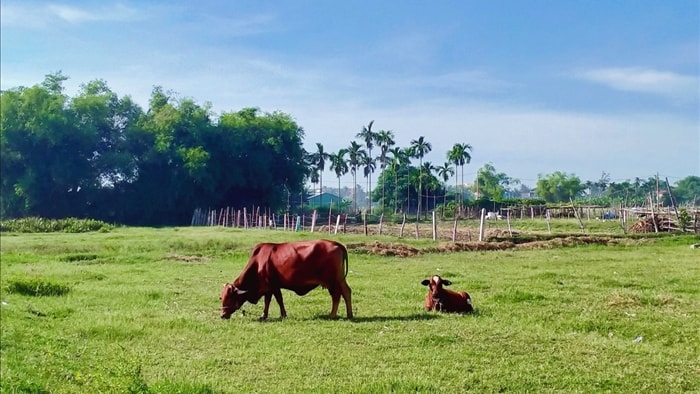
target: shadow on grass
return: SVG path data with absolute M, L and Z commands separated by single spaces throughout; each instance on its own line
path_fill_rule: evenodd
M 449 315 L 464 316 L 465 318 L 472 317 L 477 317 L 481 315 L 478 309 L 473 312 L 468 314 L 446 314 L 435 312 L 414 313 L 409 315 L 387 316 L 356 316 L 350 320 L 342 316 L 334 319 L 329 317 L 328 315 L 318 315 L 306 320 L 347 320 L 353 323 L 364 323 L 396 321 L 422 321 L 438 319 L 443 315 Z
M 294 320 L 305 321 L 348 321 L 352 323 L 368 323 L 379 322 L 402 321 L 424 321 L 437 319 L 444 315 L 447 316 L 462 316 L 466 318 L 475 318 L 484 315 L 479 309 L 475 309 L 472 313 L 453 313 L 431 312 L 423 312 L 406 315 L 382 316 L 359 316 L 355 315 L 353 319 L 347 319 L 344 315 L 340 315 L 332 319 L 328 314 L 317 314 L 311 317 L 305 318 L 300 318 L 290 317 Z M 268 323 L 281 322 L 288 319 L 277 316 L 275 317 L 269 317 L 265 320 L 256 319 L 262 323 Z

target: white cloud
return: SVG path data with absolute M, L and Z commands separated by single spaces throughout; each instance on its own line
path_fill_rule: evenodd
M 127 21 L 141 18 L 141 14 L 136 9 L 128 7 L 122 4 L 116 4 L 90 8 L 54 3 L 42 7 L 32 3 L 8 4 L 2 3 L 0 11 L 3 27 L 17 27 L 33 29 L 43 29 L 52 27 L 58 20 L 74 24 L 103 21 Z
M 89 21 L 95 21 L 100 19 L 100 15 L 75 7 L 68 6 L 66 5 L 52 4 L 48 6 L 49 13 L 53 14 L 66 21 L 72 23 L 79 23 Z
M 624 67 L 614 68 L 603 68 L 593 69 L 577 73 L 578 77 L 590 81 L 603 84 L 617 90 L 654 94 L 678 100 L 688 101 L 693 99 L 697 100 L 699 88 L 697 76 L 692 76 L 666 71 L 661 71 L 647 68 L 631 67 Z

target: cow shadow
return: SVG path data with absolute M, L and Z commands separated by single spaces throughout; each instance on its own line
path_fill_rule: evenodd
M 435 319 L 439 317 L 437 314 L 419 313 L 414 313 L 414 314 L 399 316 L 391 315 L 393 316 L 355 316 L 352 320 L 342 316 L 336 318 L 332 318 L 327 315 L 323 315 L 319 314 L 307 320 L 325 320 L 329 321 L 338 320 L 345 320 L 354 323 L 390 322 L 391 321 L 422 321 Z

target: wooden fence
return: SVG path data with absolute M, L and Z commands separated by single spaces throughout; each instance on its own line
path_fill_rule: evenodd
M 526 220 L 544 219 L 546 226 L 546 232 L 553 233 L 552 220 L 555 216 L 559 218 L 575 218 L 581 233 L 585 233 L 592 220 L 619 221 L 619 229 L 624 233 L 633 232 L 676 232 L 680 231 L 700 233 L 700 211 L 693 209 L 683 221 L 681 215 L 671 210 L 652 210 L 636 208 L 620 208 L 616 210 L 608 210 L 593 217 L 589 207 L 577 207 L 571 206 L 570 214 L 562 215 L 562 208 L 548 209 L 540 216 L 531 215 L 525 216 L 522 212 L 505 209 L 498 213 L 481 210 L 476 224 L 471 220 L 456 219 L 440 221 L 436 211 L 430 212 L 430 220 L 412 220 L 409 224 L 406 214 L 387 222 L 382 215 L 369 222 L 367 215 L 352 217 L 344 213 L 336 214 L 329 212 L 321 215 L 316 211 L 301 215 L 287 214 L 278 214 L 262 208 L 240 209 L 227 208 L 206 210 L 196 209 L 192 217 L 192 226 L 218 226 L 251 229 L 268 229 L 284 231 L 306 231 L 331 234 L 352 233 L 368 235 L 413 236 L 417 238 L 427 238 L 457 241 L 483 241 L 487 230 L 497 231 L 507 236 L 513 236 L 515 222 Z M 488 222 L 495 219 L 501 224 L 497 226 Z

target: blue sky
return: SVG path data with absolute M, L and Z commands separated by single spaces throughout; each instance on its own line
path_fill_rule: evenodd
M 348 146 L 362 128 L 374 119 L 373 131 L 392 130 L 400 147 L 423 135 L 434 149 L 423 159 L 442 166 L 448 150 L 457 142 L 473 145 L 472 162 L 465 168 L 465 181 L 471 179 L 485 163 L 531 187 L 539 177 L 559 170 L 595 182 L 605 171 L 614 182 L 656 176 L 667 177 L 671 183 L 690 175 L 700 175 L 700 90 L 699 73 L 700 7 L 697 1 L 374 1 L 55 1 L 1 1 L 1 89 L 39 84 L 47 74 L 60 70 L 71 79 L 65 84 L 67 94 L 76 95 L 80 84 L 101 78 L 120 96 L 129 95 L 146 110 L 153 86 L 159 86 L 202 104 L 210 101 L 216 114 L 255 106 L 266 112 L 281 111 L 290 114 L 305 131 L 305 147 L 312 152 L 319 141 L 330 152 Z M 329 186 L 336 177 L 327 170 L 323 183 Z

